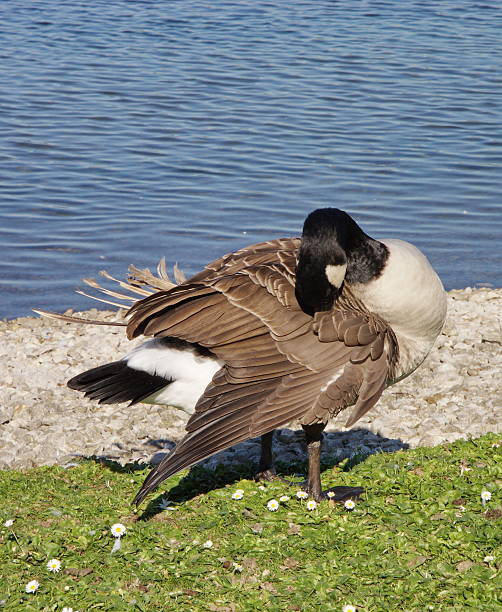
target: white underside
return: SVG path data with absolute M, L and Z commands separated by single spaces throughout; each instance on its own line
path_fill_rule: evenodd
M 124 357 L 128 367 L 174 381 L 142 401 L 146 403 L 168 405 L 183 410 L 189 414 L 193 413 L 198 400 L 212 379 L 214 375 L 223 365 L 222 361 L 212 357 L 199 356 L 193 348 L 179 349 L 168 346 L 160 339 L 153 339 L 145 342 L 134 349 Z

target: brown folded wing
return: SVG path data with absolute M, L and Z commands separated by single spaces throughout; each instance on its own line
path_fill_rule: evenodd
M 137 503 L 165 478 L 229 446 L 272 430 L 295 419 L 304 424 L 323 422 L 347 406 L 356 403 L 350 422 L 354 422 L 376 402 L 384 388 L 392 365 L 389 348 L 395 344 L 395 339 L 385 323 L 369 313 L 345 290 L 331 311 L 316 314 L 314 319 L 300 310 L 294 294 L 294 274 L 299 239 L 284 239 L 255 245 L 224 257 L 208 265 L 204 270 L 181 285 L 147 298 L 131 308 L 127 335 L 173 336 L 207 347 L 225 363 L 201 397 L 187 426 L 187 435 L 174 451 L 149 475 L 136 499 Z

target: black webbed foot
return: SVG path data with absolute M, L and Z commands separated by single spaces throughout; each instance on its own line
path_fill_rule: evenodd
M 336 502 L 342 503 L 349 499 L 358 499 L 365 491 L 364 487 L 341 486 L 335 486 L 330 488 L 325 491 L 321 491 L 321 500 L 330 499 Z
M 341 486 L 335 486 L 325 490 L 315 488 L 317 487 L 310 488 L 307 480 L 300 482 L 286 481 L 289 486 L 295 487 L 307 493 L 310 497 L 316 501 L 333 500 L 333 501 L 342 503 L 349 499 L 358 499 L 365 491 L 364 487 Z
M 255 481 L 268 481 L 266 482 L 278 481 L 290 484 L 290 482 L 283 478 L 277 475 L 273 469 L 268 469 L 257 472 L 255 475 L 254 478 Z

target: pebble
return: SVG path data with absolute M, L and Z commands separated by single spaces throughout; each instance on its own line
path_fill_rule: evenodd
M 99 406 L 66 387 L 66 380 L 84 370 L 119 358 L 132 348 L 121 327 L 85 326 L 34 317 L 0 321 L 0 469 L 23 469 L 41 465 L 70 464 L 78 457 L 103 457 L 125 464 L 130 461 L 157 462 L 183 437 L 187 415 L 172 408 L 140 404 L 129 408 L 127 404 Z M 502 289 L 483 288 L 475 289 L 451 290 L 448 295 L 449 314 L 444 330 L 426 361 L 413 375 L 386 390 L 377 405 L 349 431 L 343 425 L 349 413 L 343 413 L 328 424 L 323 444 L 323 456 L 339 460 L 356 455 L 387 452 L 424 445 L 430 446 L 491 432 L 502 433 L 501 409 L 502 405 Z M 296 461 L 305 456 L 302 430 L 284 426 L 275 436 L 274 451 L 284 461 Z M 216 455 L 203 462 L 206 466 L 259 460 L 259 440 L 250 440 Z M 78 316 L 116 321 L 117 313 L 92 309 Z

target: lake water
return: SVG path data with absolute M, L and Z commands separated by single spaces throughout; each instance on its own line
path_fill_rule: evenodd
M 191 274 L 208 261 L 240 246 L 274 237 L 299 234 L 304 217 L 315 207 L 334 206 L 348 210 L 371 236 L 409 239 L 426 253 L 449 289 L 485 283 L 502 287 L 502 3 L 489 1 L 253 1 L 107 1 L 3 0 L 0 13 L 0 318 L 28 315 L 32 306 L 61 311 L 68 307 L 87 308 L 94 304 L 73 292 L 82 277 L 96 276 L 101 268 L 121 277 L 129 263 L 153 268 L 162 255 Z

